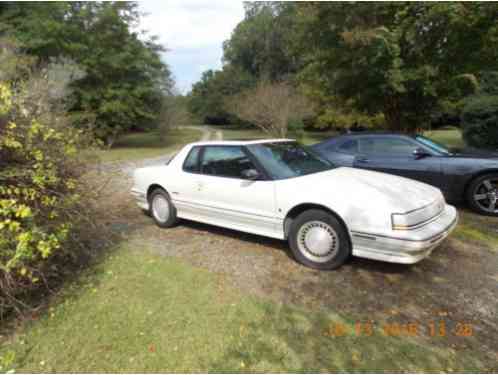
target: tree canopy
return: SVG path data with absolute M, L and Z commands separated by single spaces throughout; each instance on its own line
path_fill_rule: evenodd
M 211 72 L 202 78 L 202 86 L 207 87 L 228 71 L 237 69 L 253 79 L 248 81 L 253 85 L 259 80 L 286 81 L 297 87 L 315 103 L 316 113 L 314 124 L 321 127 L 346 125 L 360 121 L 377 125 L 382 121 L 386 127 L 395 130 L 412 131 L 428 127 L 434 115 L 442 111 L 459 111 L 463 107 L 462 100 L 479 90 L 480 85 L 489 83 L 490 72 L 498 71 L 498 7 L 496 3 L 464 2 L 434 3 L 412 2 L 339 2 L 331 3 L 309 2 L 296 3 L 278 2 L 247 2 L 245 6 L 245 18 L 240 22 L 224 45 L 223 67 L 220 72 Z M 198 108 L 212 100 L 220 101 L 221 92 L 200 92 L 196 84 L 190 96 Z M 203 117 L 209 117 L 209 112 L 221 107 L 208 105 Z M 224 84 L 228 86 L 233 76 L 226 75 Z
M 162 101 L 162 97 L 171 90 L 173 83 L 169 68 L 161 60 L 160 54 L 165 50 L 153 40 L 135 31 L 140 15 L 137 9 L 137 4 L 132 2 L 51 2 L 47 3 L 23 2 L 5 2 L 0 9 L 0 34 L 15 39 L 26 53 L 36 57 L 41 65 L 55 58 L 64 57 L 73 61 L 86 73 L 73 83 L 73 97 L 71 110 L 80 126 L 89 125 L 98 137 L 110 143 L 122 132 L 134 127 L 139 128 L 148 126 L 157 118 Z

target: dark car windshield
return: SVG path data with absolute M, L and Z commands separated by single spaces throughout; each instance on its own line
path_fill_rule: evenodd
M 440 154 L 446 155 L 450 155 L 451 151 L 446 147 L 441 144 L 430 139 L 424 136 L 418 135 L 415 138 L 421 143 L 425 146 L 429 147 L 432 150 Z
M 316 173 L 332 169 L 334 165 L 328 161 L 322 158 L 310 149 L 295 142 L 276 142 L 272 143 L 263 143 L 246 146 L 250 151 L 268 172 L 273 179 L 283 179 L 301 176 L 309 174 Z

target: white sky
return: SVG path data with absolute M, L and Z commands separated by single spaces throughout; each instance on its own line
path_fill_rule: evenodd
M 140 29 L 145 30 L 151 35 L 159 36 L 159 42 L 168 49 L 164 56 L 164 61 L 171 67 L 178 89 L 183 93 L 189 92 L 192 84 L 198 80 L 205 69 L 221 69 L 222 47 L 223 41 L 229 38 L 233 29 L 244 18 L 243 2 L 235 0 L 199 0 L 173 1 L 146 0 L 139 2 L 140 10 L 148 14 L 142 17 Z

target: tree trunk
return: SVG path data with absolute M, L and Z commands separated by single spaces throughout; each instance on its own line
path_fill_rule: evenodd
M 386 123 L 388 130 L 396 132 L 404 132 L 404 127 L 401 121 L 401 116 L 399 111 L 399 107 L 397 102 L 397 98 L 393 97 L 387 97 L 384 107 L 384 114 Z

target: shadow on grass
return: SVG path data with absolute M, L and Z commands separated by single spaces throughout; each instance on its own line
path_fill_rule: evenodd
M 416 340 L 415 335 L 411 337 L 406 334 L 398 336 L 390 336 L 385 334 L 382 328 L 372 324 L 372 331 L 365 329 L 366 326 L 346 317 L 334 314 L 312 313 L 284 305 L 266 304 L 261 306 L 262 315 L 245 326 L 241 327 L 227 350 L 219 360 L 210 367 L 210 371 L 219 372 L 248 372 L 310 372 L 314 373 L 327 372 L 418 372 L 463 371 L 479 371 L 486 367 L 485 363 L 466 352 L 457 353 L 448 349 L 444 350 Z

